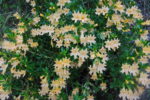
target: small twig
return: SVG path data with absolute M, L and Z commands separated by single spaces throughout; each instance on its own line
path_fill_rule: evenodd
M 0 14 L 1 15 L 13 14 L 15 12 L 13 11 L 11 12 Z
M 12 15 L 8 15 L 6 18 L 6 19 L 1 29 L 0 28 L 1 35 L 0 33 L 1 37 L 4 33 L 3 34 L 5 26 L 11 16 Z

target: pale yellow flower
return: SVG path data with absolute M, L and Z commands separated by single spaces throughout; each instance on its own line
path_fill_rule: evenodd
M 55 45 L 60 48 L 62 45 L 63 47 L 63 41 L 61 40 L 56 41 L 57 44 Z
M 38 23 L 40 21 L 40 17 L 36 17 L 34 18 L 33 19 L 33 23 L 34 25 Z
M 34 42 L 32 41 L 34 40 L 30 39 L 29 38 L 28 43 L 31 47 L 37 47 L 38 46 L 38 42 Z
M 62 78 L 60 78 L 56 80 L 53 80 L 51 86 L 54 88 L 60 87 L 61 88 L 65 88 L 66 83 L 64 79 Z
M 17 44 L 22 44 L 23 42 L 23 36 L 22 35 L 18 35 L 17 34 L 16 39 Z
M 107 86 L 107 84 L 103 82 L 103 83 L 100 84 L 100 87 L 103 91 L 106 90 Z
M 20 19 L 21 17 L 18 12 L 17 12 L 12 15 L 15 17 L 17 18 L 15 19 Z
M 146 21 L 141 24 L 143 25 L 150 25 L 150 20 L 146 20 Z
M 17 77 L 17 79 L 21 77 L 21 76 L 24 77 L 26 73 L 26 71 L 22 70 L 16 70 L 16 68 L 12 67 L 11 70 L 11 72 L 16 79 Z
M 140 73 L 139 81 L 140 83 L 148 88 L 150 84 L 150 79 L 147 77 L 150 76 L 146 73 L 142 73 L 144 72 Z
M 2 57 L 0 57 L 0 66 L 2 66 L 5 62 L 4 58 Z
M 36 4 L 34 0 L 32 0 L 30 3 L 31 6 L 34 7 L 35 7 Z
M 56 60 L 54 66 L 57 68 L 63 68 L 63 64 L 62 60 Z
M 88 35 L 87 38 L 89 44 L 93 44 L 96 43 L 95 39 L 97 38 L 93 35 L 92 37 L 92 35 Z
M 65 67 L 69 67 L 71 62 L 69 58 L 63 58 L 62 60 L 63 64 Z
M 49 93 L 49 95 L 56 95 L 60 94 L 62 89 L 59 87 L 55 88 L 52 88 Z M 58 99 L 53 99 L 56 100 Z
M 129 74 L 130 69 L 130 65 L 128 64 L 124 64 L 123 63 L 121 72 L 127 74 Z
M 10 92 L 6 90 L 4 90 L 2 85 L 0 85 L 0 99 L 3 100 L 7 100 L 9 97 Z
M 108 40 L 104 43 L 106 44 L 105 47 L 106 48 L 109 50 L 111 50 L 111 49 L 115 51 L 117 49 L 118 49 L 121 44 L 120 43 L 118 39 L 113 39 L 115 40 Z
M 123 13 L 125 8 L 124 5 L 120 4 L 123 2 L 119 1 L 115 3 L 115 11 L 119 11 L 119 12 Z
M 93 75 L 92 73 L 91 79 L 93 80 L 97 80 L 98 78 L 96 73 L 94 73 Z
M 149 63 L 149 59 L 148 56 L 144 56 L 140 58 L 139 61 L 140 63 L 144 64 L 148 64 Z
M 41 35 L 46 34 L 44 33 L 49 33 L 49 36 L 53 35 L 51 34 L 54 33 L 54 27 L 52 26 L 42 25 L 40 31 L 41 31 Z
M 75 48 L 72 48 L 71 51 L 70 55 L 74 57 L 76 60 L 77 56 L 79 56 L 79 50 L 76 46 Z
M 81 60 L 84 60 L 88 58 L 88 53 L 87 49 L 83 50 L 80 50 L 79 53 L 79 57 L 83 59 Z
M 56 73 L 60 78 L 67 79 L 69 78 L 70 72 L 68 70 L 60 68 L 55 68 L 55 71 Z
M 6 50 L 15 51 L 17 48 L 16 44 L 12 42 L 5 40 L 2 42 L 2 44 L 1 48 Z
M 102 14 L 103 15 L 107 14 L 109 10 L 109 8 L 104 6 L 101 8 L 96 8 L 96 12 L 94 12 L 98 15 Z
M 82 23 L 86 23 L 89 19 L 87 17 L 88 15 L 83 13 L 77 12 L 75 12 L 72 14 L 73 16 L 72 20 L 76 22 L 79 21 L 84 22 Z
M 88 37 L 86 36 L 82 36 L 81 34 L 80 39 L 80 43 L 84 45 L 85 47 L 88 42 Z
M 90 75 L 98 73 L 97 72 L 97 66 L 90 66 L 89 68 L 90 72 L 89 73 Z
M 39 90 L 39 94 L 42 96 L 48 94 L 49 90 L 49 85 L 48 84 L 47 77 L 40 76 L 42 77 L 40 77 L 41 79 L 41 83 L 40 81 L 41 85 L 41 89 Z
M 146 47 L 143 47 L 143 53 L 148 54 L 150 54 L 150 46 Z
M 75 88 L 74 90 L 73 88 L 72 95 L 76 95 L 79 91 L 79 88 Z
M 58 1 L 57 5 L 61 7 L 62 8 L 66 3 L 70 3 L 70 0 L 58 0 Z
M 148 36 L 149 32 L 148 30 L 144 30 L 143 34 L 139 35 L 142 37 L 139 37 L 143 40 L 148 40 Z
M 136 76 L 139 72 L 139 67 L 137 63 L 133 63 L 130 67 L 129 73 L 133 75 L 134 76 Z
M 112 16 L 112 20 L 114 24 L 120 24 L 122 20 L 122 19 L 121 15 L 117 14 L 113 14 Z
M 87 97 L 87 100 L 94 100 L 94 96 L 92 95 L 91 95 Z

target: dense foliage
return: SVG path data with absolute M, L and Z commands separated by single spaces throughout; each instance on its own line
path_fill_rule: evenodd
M 135 100 L 139 98 L 144 89 L 148 87 L 150 83 L 150 79 L 148 79 L 148 74 L 150 71 L 148 61 L 150 53 L 150 43 L 148 40 L 148 31 L 144 27 L 150 25 L 150 20 L 144 21 L 141 12 L 138 8 L 133 0 L 59 0 L 26 0 L 26 3 L 31 10 L 29 16 L 17 12 L 13 14 L 14 20 L 18 23 L 15 28 L 9 29 L 4 33 L 2 42 L 0 45 L 1 49 L 0 54 L 0 68 L 1 72 L 0 77 L 0 99 L 3 100 L 10 98 L 16 100 L 69 100 L 118 100 L 119 98 L 123 100 Z

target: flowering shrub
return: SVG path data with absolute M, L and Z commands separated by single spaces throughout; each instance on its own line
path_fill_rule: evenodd
M 150 43 L 148 40 L 148 30 L 145 29 L 145 26 L 150 25 L 150 20 L 144 21 L 141 12 L 134 1 L 130 0 L 77 0 L 25 0 L 32 7 L 30 16 L 26 17 L 16 12 L 13 16 L 19 21 L 15 29 L 10 29 L 5 33 L 3 42 L 1 43 L 0 60 L 0 68 L 1 72 L 0 77 L 0 96 L 1 100 L 12 98 L 15 100 L 21 100 L 19 99 L 28 100 L 81 100 L 118 100 L 118 98 L 122 98 L 122 100 L 135 100 L 139 98 L 144 89 L 149 86 L 150 82 L 148 78 L 148 74 L 150 71 L 148 60 L 150 52 Z

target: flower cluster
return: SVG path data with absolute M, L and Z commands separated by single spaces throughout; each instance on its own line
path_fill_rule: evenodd
M 131 100 L 137 100 L 145 88 L 149 87 L 150 81 L 148 78 L 148 74 L 150 70 L 148 62 L 150 51 L 150 44 L 148 40 L 149 31 L 143 28 L 145 26 L 150 25 L 150 20 L 144 21 L 141 12 L 136 5 L 127 6 L 124 0 L 100 0 L 96 4 L 91 1 L 93 4 L 90 10 L 89 4 L 82 4 L 77 0 L 59 0 L 53 3 L 48 0 L 41 1 L 27 0 L 25 1 L 30 4 L 32 17 L 26 18 L 22 14 L 16 13 L 13 15 L 19 22 L 16 26 L 16 28 L 5 33 L 4 38 L 0 46 L 0 65 L 1 75 L 4 82 L 0 83 L 0 99 L 4 100 L 9 98 L 10 94 L 18 100 L 25 97 L 25 100 L 67 100 L 67 99 L 72 100 L 76 98 L 79 100 L 93 100 L 101 96 L 96 96 L 100 92 L 111 95 L 108 91 L 113 91 L 117 95 L 124 100 L 128 99 Z M 135 4 L 131 1 L 126 3 L 129 4 Z M 115 100 L 116 95 L 111 97 Z M 42 4 L 46 4 L 43 8 Z

